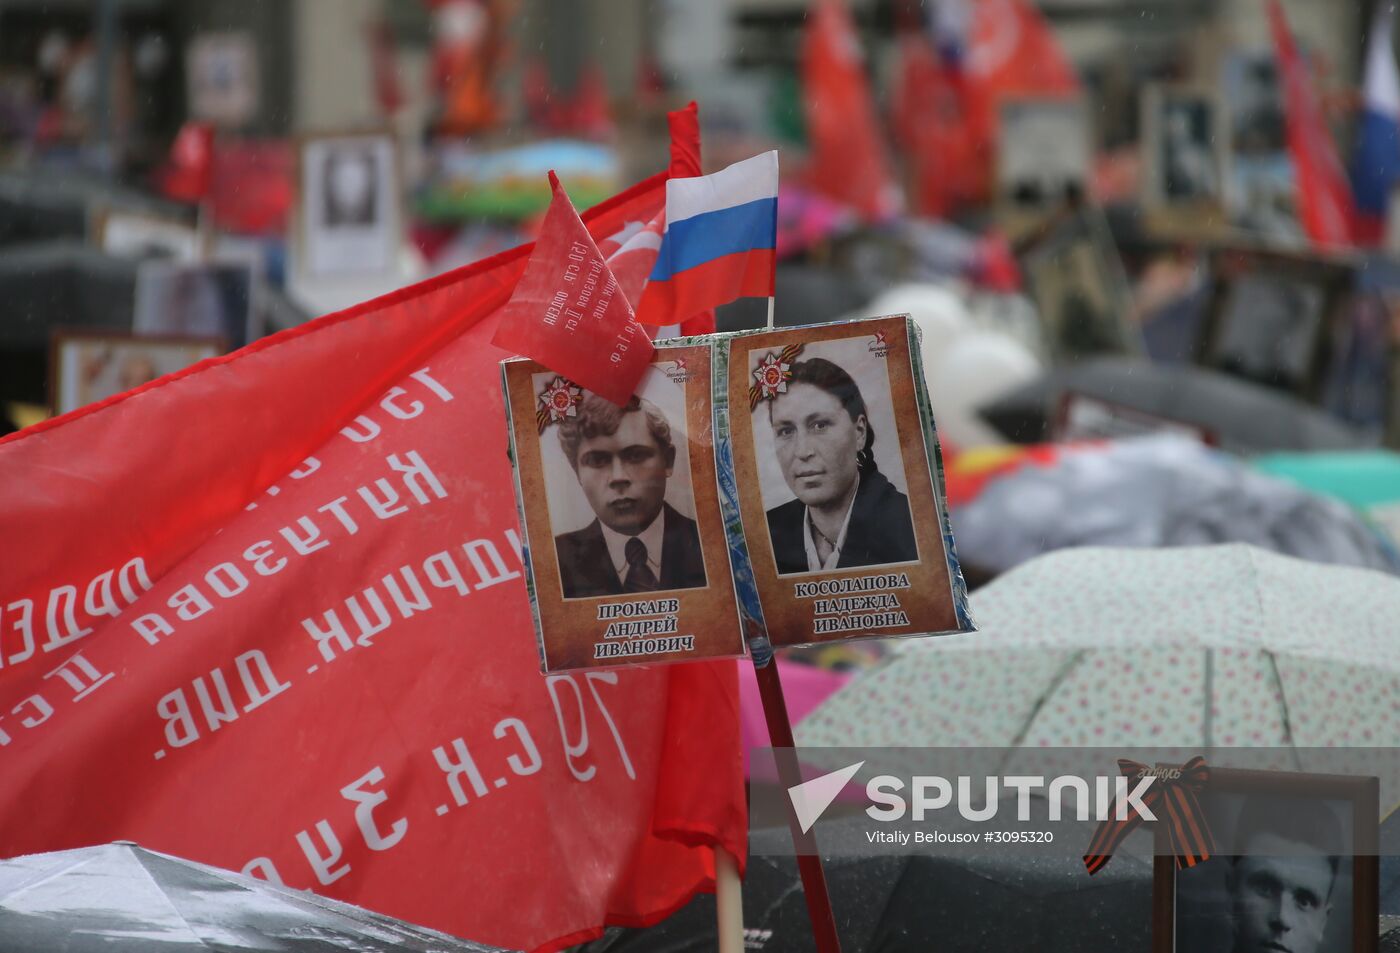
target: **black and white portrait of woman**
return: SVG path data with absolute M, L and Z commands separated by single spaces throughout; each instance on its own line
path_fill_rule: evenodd
M 754 430 L 768 528 L 779 575 L 887 565 L 916 561 L 918 553 L 883 355 L 871 351 L 867 337 L 815 343 L 789 365 L 784 389 L 761 402 L 755 410 Z M 853 367 L 859 364 L 864 385 L 836 357 Z

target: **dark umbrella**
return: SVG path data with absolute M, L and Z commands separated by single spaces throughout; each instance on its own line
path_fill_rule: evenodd
M 49 402 L 45 386 L 50 338 L 55 327 L 82 327 L 128 332 L 131 327 L 138 262 L 107 255 L 76 240 L 6 246 L 0 254 L 0 361 L 0 400 L 14 400 L 40 404 Z
M 52 328 L 64 326 L 130 330 L 138 261 L 110 255 L 78 241 L 54 241 L 7 247 L 0 257 L 0 296 L 6 320 L 0 323 L 0 348 L 47 347 Z
M 1203 429 L 1215 435 L 1224 449 L 1245 453 L 1281 450 L 1346 449 L 1366 444 L 1362 435 L 1322 412 L 1286 395 L 1210 370 L 1187 365 L 1153 364 L 1128 358 L 1101 358 L 1054 368 L 1043 377 L 979 409 L 982 416 L 1009 439 L 1030 444 L 1048 439 L 1063 393 L 1071 392 Z
M 824 858 L 824 865 L 844 953 L 983 953 L 988 950 L 1012 950 L 1023 953 L 1094 949 L 1147 949 L 1150 945 L 1152 878 L 1150 866 L 1140 859 L 1122 855 L 1091 879 L 1077 858 L 988 853 L 985 857 L 968 858 L 920 854 Z M 811 930 L 794 858 L 775 855 L 791 842 L 785 829 L 754 832 L 743 892 L 746 949 L 767 953 L 812 950 Z M 587 948 L 592 953 L 707 953 L 717 948 L 714 896 L 703 895 L 664 922 L 647 930 L 621 931 Z M 838 826 L 869 827 L 864 817 L 819 825 L 818 830 L 844 840 L 850 836 L 832 830 Z
M 46 170 L 41 173 L 0 173 L 0 245 L 62 239 L 82 240 L 87 233 L 91 213 L 95 208 L 104 207 L 167 217 L 190 218 L 190 207 L 161 200 L 96 176 Z
M 464 941 L 353 906 L 141 848 L 126 841 L 108 845 L 14 858 L 0 863 L 0 948 L 9 953 L 134 953 L 196 951 L 307 953 L 331 950 L 412 951 L 419 953 L 489 953 L 497 948 Z
M 6 246 L 0 256 L 0 390 L 0 399 L 47 404 L 45 385 L 50 342 L 55 328 L 76 328 L 124 333 L 132 331 L 139 259 L 108 254 L 75 239 Z M 262 312 L 262 325 L 274 330 L 302 323 L 308 315 L 274 286 L 264 284 L 255 292 L 255 302 Z

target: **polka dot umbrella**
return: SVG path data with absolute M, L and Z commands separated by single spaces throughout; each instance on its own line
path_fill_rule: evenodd
M 972 596 L 979 633 L 901 642 L 891 657 L 828 699 L 797 726 L 798 745 L 832 747 L 1211 748 L 1266 747 L 1291 751 L 1291 770 L 1326 771 L 1326 756 L 1316 750 L 1334 747 L 1395 748 L 1400 738 L 1400 579 L 1371 570 L 1320 565 L 1236 544 L 1168 549 L 1065 549 L 1028 561 Z M 1400 779 L 1382 777 L 1382 808 L 1389 806 L 1385 792 L 1400 790 Z

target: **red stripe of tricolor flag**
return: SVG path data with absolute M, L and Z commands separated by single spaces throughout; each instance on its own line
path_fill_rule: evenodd
M 775 249 L 760 249 L 723 256 L 695 267 L 668 281 L 649 281 L 644 297 L 652 313 L 668 316 L 693 315 L 727 301 L 713 301 L 716 288 L 723 288 L 728 301 L 743 297 L 772 297 L 775 260 Z M 646 320 L 639 313 L 638 320 Z

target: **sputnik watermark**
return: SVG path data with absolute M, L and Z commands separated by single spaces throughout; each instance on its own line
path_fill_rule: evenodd
M 987 776 L 982 779 L 980 806 L 976 804 L 974 778 L 966 774 L 955 778 L 920 774 L 907 780 L 885 773 L 867 780 L 864 794 L 870 803 L 863 812 L 871 819 L 879 822 L 922 821 L 953 806 L 964 821 L 993 822 L 1004 805 L 1003 793 L 1015 795 L 1015 820 L 1023 823 L 1032 820 L 1031 797 L 1041 794 L 1048 803 L 1048 821 L 1058 821 L 1067 816 L 1079 821 L 1125 820 L 1135 815 L 1149 822 L 1157 819 L 1144 798 L 1159 776 L 1153 771 L 1134 779 L 1121 775 L 1087 778 L 1075 775 L 1044 776 L 1024 775 Z M 861 761 L 788 788 L 788 794 L 803 833 L 808 833 L 866 762 Z M 1074 804 L 1067 815 L 1066 802 Z M 892 843 L 908 844 L 908 838 Z M 941 842 L 965 842 L 966 838 Z

